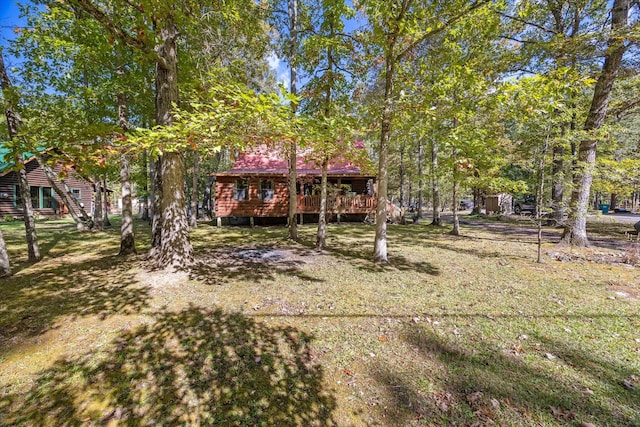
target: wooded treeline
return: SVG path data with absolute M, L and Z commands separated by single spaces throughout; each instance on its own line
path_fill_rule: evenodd
M 189 233 L 210 182 L 207 174 L 228 167 L 229 155 L 261 143 L 280 147 L 293 160 L 300 147 L 312 147 L 323 170 L 323 195 L 326 199 L 326 170 L 329 158 L 346 151 L 349 141 L 364 140 L 377 167 L 377 204 L 374 261 L 388 261 L 386 234 L 387 198 L 416 211 L 417 218 L 431 205 L 434 224 L 440 224 L 440 209 L 447 205 L 454 209 L 453 234 L 459 233 L 457 209 L 462 195 L 472 195 L 477 209 L 483 195 L 503 193 L 538 193 L 539 206 L 550 205 L 559 219 L 568 214 L 563 241 L 576 245 L 587 245 L 586 217 L 589 206 L 610 196 L 611 205 L 627 197 L 637 202 L 640 153 L 637 140 L 638 107 L 637 4 L 631 1 L 561 0 L 520 1 L 312 0 L 227 1 L 187 0 L 34 0 L 20 5 L 28 23 L 7 48 L 15 66 L 3 74 L 2 95 L 6 116 L 6 144 L 19 171 L 21 154 L 54 147 L 74 160 L 74 167 L 97 181 L 120 182 L 123 205 L 121 255 L 137 252 L 132 227 L 131 195 L 150 200 L 143 213 L 152 222 L 151 256 L 159 265 L 186 268 L 193 261 Z M 29 207 L 25 205 L 25 225 L 37 260 L 37 239 Z M 296 239 L 295 203 L 289 209 L 289 238 Z M 325 247 L 326 223 L 319 221 L 317 247 Z M 98 228 L 104 221 L 80 217 L 77 223 Z M 295 161 L 290 162 L 290 186 L 295 193 L 296 172 Z

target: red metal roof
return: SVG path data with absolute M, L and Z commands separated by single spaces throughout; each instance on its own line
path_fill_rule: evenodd
M 224 176 L 249 175 L 288 175 L 288 161 L 286 152 L 284 150 L 261 145 L 250 151 L 240 154 L 237 158 L 233 167 L 227 171 L 215 174 Z M 361 168 L 346 160 L 342 155 L 329 161 L 328 175 L 362 175 Z M 296 165 L 298 176 L 313 175 L 321 175 L 322 171 L 321 165 L 316 163 L 307 157 L 312 153 L 308 150 L 299 150 Z M 355 148 L 360 149 L 364 149 L 364 144 L 361 142 L 356 142 Z

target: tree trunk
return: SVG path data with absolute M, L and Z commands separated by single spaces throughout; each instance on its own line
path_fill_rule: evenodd
M 162 220 L 160 203 L 162 198 L 162 178 L 161 174 L 162 160 L 163 159 L 159 158 L 150 162 L 151 190 L 151 207 L 150 211 L 151 227 L 151 245 L 149 257 L 156 260 L 159 255 L 162 238 Z
M 23 203 L 23 217 L 25 228 L 29 262 L 35 262 L 41 259 L 37 238 L 34 213 L 30 195 L 30 189 L 27 177 L 27 174 L 20 146 L 13 146 L 15 163 L 17 170 L 19 189 Z M 17 136 L 21 120 L 14 106 L 17 102 L 11 92 L 12 86 L 5 68 L 3 57 L 0 50 L 0 84 L 5 104 L 5 113 L 9 136 L 9 138 L 12 142 Z
M 289 144 L 289 194 L 288 219 L 288 239 L 293 240 L 298 240 L 297 219 L 297 193 L 296 189 L 297 183 L 297 147 L 295 142 Z M 293 95 L 297 95 L 297 71 L 295 65 L 298 48 L 298 43 L 297 39 L 298 33 L 298 7 L 297 0 L 288 0 L 288 16 L 289 20 L 290 44 L 289 58 L 290 68 L 290 88 Z M 291 105 L 294 114 L 297 109 L 297 105 L 293 102 Z
M 159 206 L 155 205 L 154 220 L 157 215 L 161 220 L 160 233 L 159 252 L 152 249 L 151 253 L 160 266 L 174 269 L 186 267 L 192 263 L 192 246 L 190 240 L 186 212 L 184 186 L 184 164 L 181 153 L 175 152 L 165 152 L 162 157 L 160 169 L 156 166 L 156 173 L 161 176 L 161 192 L 157 186 L 155 191 L 161 195 Z M 160 42 L 155 48 L 159 59 L 156 63 L 155 83 L 156 95 L 156 125 L 161 126 L 171 126 L 173 122 L 172 111 L 172 106 L 178 102 L 177 65 L 177 47 L 176 40 L 178 33 L 172 16 L 169 14 L 161 21 L 159 30 Z
M 203 212 L 207 220 L 213 220 L 213 203 L 212 199 L 213 189 L 215 185 L 215 177 L 209 176 L 206 188 L 204 189 L 203 202 Z
M 121 154 L 121 168 L 120 172 L 121 182 L 122 204 L 122 213 L 121 236 L 120 248 L 119 255 L 124 256 L 137 253 L 135 246 L 135 240 L 133 224 L 132 199 L 131 194 L 131 184 L 129 166 L 129 160 L 127 154 Z
M 453 176 L 452 202 L 453 204 L 452 208 L 453 222 L 453 227 L 450 233 L 451 235 L 458 236 L 460 235 L 459 219 L 458 212 L 458 188 L 459 184 L 458 181 L 457 174 L 454 170 Z M 454 169 L 456 168 L 457 167 L 454 163 Z
M 327 177 L 328 173 L 328 158 L 324 157 L 322 164 L 321 193 L 318 224 L 316 244 L 316 248 L 320 250 L 326 248 L 326 230 L 327 226 L 326 222 L 327 206 L 327 191 L 328 181 Z
M 195 228 L 197 227 L 198 201 L 198 188 L 199 166 L 199 152 L 194 150 L 193 157 L 194 162 L 193 171 L 192 183 L 191 204 L 190 227 Z
M 173 269 L 186 267 L 192 263 L 192 248 L 189 237 L 189 229 L 186 217 L 186 201 L 184 195 L 184 170 L 183 159 L 181 153 L 168 152 L 163 156 L 162 167 L 162 183 L 164 191 L 161 201 L 162 221 L 162 232 L 159 265 L 172 267 Z
M 405 205 L 405 177 L 406 173 L 405 168 L 404 156 L 405 148 L 403 143 L 400 147 L 400 154 L 399 177 L 399 203 L 402 209 Z
M 418 184 L 417 207 L 417 216 L 414 223 L 418 223 L 422 217 L 423 211 L 423 156 L 423 143 L 422 139 L 419 139 L 418 144 Z
M 433 219 L 431 225 L 440 226 L 442 225 L 440 210 L 440 202 L 439 181 L 438 158 L 438 147 L 436 141 L 432 139 L 431 150 L 432 181 L 433 201 Z
M 552 172 L 551 195 L 553 212 L 553 216 L 559 225 L 562 222 L 565 210 L 563 204 L 564 200 L 564 190 L 563 175 L 562 173 L 564 169 L 564 148 L 560 145 L 555 145 L 552 151 Z
M 610 210 L 614 212 L 618 205 L 618 195 L 615 193 L 611 193 L 610 198 Z
M 0 229 L 0 277 L 8 277 L 12 274 L 9 261 L 6 245 L 3 235 Z
M 393 43 L 391 46 L 387 46 L 387 51 L 385 54 L 385 89 L 382 116 L 379 153 L 376 217 L 376 230 L 374 244 L 374 262 L 379 263 L 388 263 L 387 244 L 387 209 L 388 187 L 388 156 L 393 116 L 393 98 L 395 66 L 395 61 Z
M 93 221 L 86 212 L 79 202 L 71 193 L 70 189 L 63 179 L 58 180 L 57 174 L 43 160 L 40 156 L 36 156 L 38 162 L 45 173 L 48 182 L 61 199 L 68 208 L 69 212 L 76 224 L 78 230 L 84 231 L 94 226 Z M 74 206 L 78 211 L 77 213 L 74 209 Z M 59 188 L 62 184 L 63 189 Z
M 591 133 L 601 127 L 605 119 L 612 88 L 626 48 L 625 40 L 620 36 L 619 31 L 627 26 L 627 19 L 630 7 L 630 0 L 614 0 L 612 7 L 611 35 L 609 39 L 607 52 L 601 73 L 597 80 L 589 112 L 585 121 L 584 130 Z M 596 136 L 581 141 L 578 152 L 578 159 L 580 166 L 574 178 L 574 188 L 571 199 L 569 218 L 560 242 L 577 246 L 589 246 L 586 228 L 586 221 L 590 192 L 595 165 L 597 146 Z
M 148 194 L 149 188 L 148 180 L 149 175 L 148 168 L 149 170 L 148 159 L 148 155 L 146 151 L 143 154 L 143 183 L 142 188 L 144 193 L 144 197 L 142 206 L 141 219 L 145 221 L 150 221 L 150 209 L 149 205 L 150 195 Z
M 21 153 L 15 157 L 16 165 L 20 168 L 17 172 L 19 183 L 19 189 L 21 193 L 23 205 L 23 217 L 25 228 L 28 251 L 28 258 L 29 262 L 35 262 L 41 260 L 37 238 L 34 211 L 31 200 L 30 193 L 30 188 L 27 177 L 27 173 Z
M 542 210 L 544 191 L 544 180 L 545 176 L 544 172 L 547 154 L 549 147 L 549 141 L 550 135 L 546 135 L 545 142 L 539 155 L 537 168 L 536 205 L 535 211 L 537 223 L 537 263 L 542 263 Z
M 103 177 L 102 183 L 103 191 L 104 191 L 103 198 L 103 226 L 111 226 L 111 224 L 108 216 L 109 210 L 109 201 L 107 189 L 107 182 L 106 177 Z
M 103 220 L 102 207 L 103 209 L 102 195 L 103 191 L 101 187 L 101 182 L 99 176 L 95 176 L 94 181 L 95 185 L 94 200 L 94 208 L 93 219 L 94 225 L 93 229 L 97 231 L 103 231 Z
M 137 253 L 135 246 L 135 238 L 133 224 L 133 215 L 131 191 L 131 181 L 128 155 L 124 151 L 121 155 L 121 167 L 120 171 L 121 185 L 122 208 L 121 238 L 119 255 L 124 256 Z M 128 113 L 125 93 L 121 92 L 117 94 L 119 123 L 121 128 L 125 133 L 129 130 Z M 125 74 L 124 68 L 120 64 L 120 56 L 117 55 L 118 64 L 116 71 L 121 77 Z M 145 155 L 145 171 L 144 175 L 146 176 L 146 152 Z

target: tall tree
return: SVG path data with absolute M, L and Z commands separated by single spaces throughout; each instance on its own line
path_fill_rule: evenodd
M 14 155 L 15 163 L 22 203 L 28 253 L 28 261 L 35 262 L 41 259 L 37 238 L 33 206 L 31 200 L 29 182 L 28 184 L 27 174 L 23 158 L 23 144 L 17 143 L 19 127 L 21 121 L 16 109 L 17 107 L 15 99 L 16 94 L 14 92 L 4 64 L 3 53 L 0 48 L 0 84 L 5 105 L 5 112 L 10 140 L 18 144 L 12 144 Z
M 607 44 L 607 48 L 602 69 L 595 86 L 590 108 L 583 127 L 589 136 L 581 141 L 578 153 L 579 169 L 574 176 L 574 189 L 571 197 L 569 217 L 562 238 L 563 243 L 579 246 L 585 246 L 589 245 L 586 229 L 586 221 L 589 199 L 595 164 L 598 138 L 595 132 L 602 127 L 606 116 L 611 92 L 624 54 L 628 47 L 625 37 L 624 31 L 628 24 L 628 17 L 631 7 L 631 0 L 614 0 L 611 9 L 611 32 Z
M 484 0 L 476 0 L 472 2 L 419 2 L 412 0 L 372 1 L 364 1 L 361 6 L 367 16 L 370 28 L 369 37 L 369 45 L 380 53 L 383 69 L 379 71 L 382 77 L 384 90 L 380 115 L 380 137 L 378 149 L 378 166 L 376 228 L 373 259 L 376 263 L 388 263 L 387 244 L 387 197 L 390 136 L 393 128 L 393 119 L 395 108 L 397 69 L 424 43 L 470 13 L 488 3 Z

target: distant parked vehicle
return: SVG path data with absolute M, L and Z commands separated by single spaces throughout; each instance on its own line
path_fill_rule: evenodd
M 474 207 L 474 203 L 473 201 L 465 200 L 461 200 L 459 204 L 459 208 L 462 210 L 473 209 Z
M 515 214 L 520 214 L 524 212 L 534 213 L 536 208 L 536 200 L 534 195 L 526 195 L 519 199 L 514 200 L 514 204 L 513 209 Z

